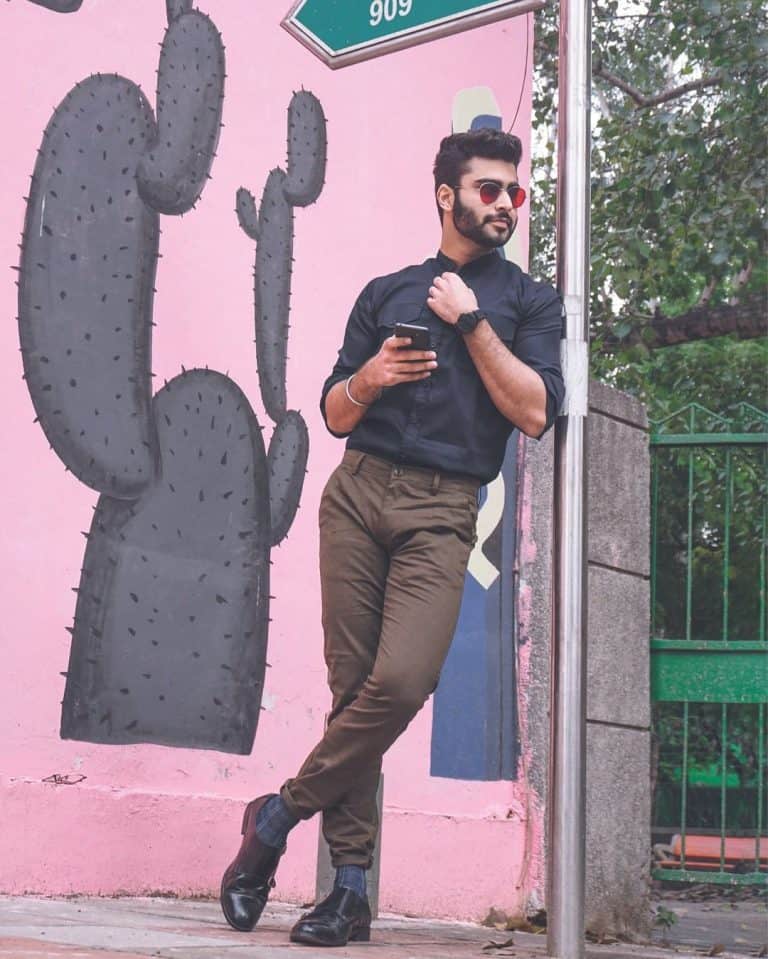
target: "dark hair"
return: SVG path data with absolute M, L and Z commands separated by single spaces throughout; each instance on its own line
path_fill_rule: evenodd
M 467 171 L 470 162 L 474 157 L 499 160 L 518 165 L 522 154 L 522 144 L 517 136 L 492 128 L 484 127 L 465 133 L 456 133 L 442 139 L 434 164 L 434 188 L 436 192 L 440 185 L 445 184 L 452 187 L 458 184 L 460 177 Z M 438 211 L 442 221 L 442 211 L 438 204 Z

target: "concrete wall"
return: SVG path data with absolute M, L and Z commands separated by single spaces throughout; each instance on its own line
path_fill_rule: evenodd
M 643 932 L 648 922 L 650 820 L 649 753 L 650 746 L 649 649 L 649 463 L 647 422 L 642 404 L 630 396 L 595 382 L 591 383 L 588 431 L 588 546 L 586 922 L 595 931 Z M 551 579 L 553 438 L 548 436 L 543 443 L 526 443 L 522 488 L 523 508 L 531 512 L 520 547 L 520 643 L 531 647 L 532 679 L 527 691 L 527 736 L 532 748 L 527 775 L 538 805 L 545 809 L 549 785 L 549 730 L 550 712 L 552 585 Z M 532 904 L 544 903 L 546 892 L 544 884 L 534 891 Z
M 269 170 L 286 163 L 287 110 L 293 91 L 303 88 L 317 96 L 328 122 L 326 181 L 314 206 L 293 209 L 293 258 L 287 369 L 281 372 L 290 408 L 301 412 L 310 436 L 307 474 L 298 473 L 302 504 L 279 548 L 269 549 L 261 495 L 259 557 L 270 559 L 270 587 L 258 594 L 258 641 L 269 665 L 245 706 L 259 717 L 253 749 L 247 747 L 253 723 L 230 713 L 232 683 L 218 644 L 232 642 L 227 594 L 214 588 L 204 613 L 219 629 L 201 630 L 201 618 L 182 606 L 206 591 L 198 586 L 218 547 L 207 509 L 217 498 L 195 478 L 197 448 L 173 485 L 190 496 L 178 528 L 197 544 L 194 557 L 154 538 L 150 521 L 129 550 L 119 532 L 150 512 L 161 528 L 171 514 L 166 488 L 142 475 L 122 496 L 123 514 L 93 476 L 80 479 L 63 467 L 84 429 L 74 413 L 55 451 L 37 422 L 30 389 L 43 404 L 50 382 L 22 381 L 14 275 L 0 286 L 2 377 L 3 515 L 0 805 L 6 827 L 0 835 L 0 892 L 215 894 L 222 871 L 237 848 L 243 802 L 281 785 L 321 735 L 327 704 L 317 573 L 317 505 L 325 480 L 341 456 L 342 445 L 324 430 L 317 404 L 321 385 L 333 363 L 350 306 L 369 278 L 433 255 L 439 240 L 430 169 L 440 138 L 483 114 L 520 134 L 525 146 L 519 179 L 528 183 L 531 15 L 332 73 L 280 27 L 289 0 L 208 0 L 205 6 L 227 49 L 222 124 L 218 145 L 202 136 L 182 145 L 213 164 L 202 197 L 184 216 L 162 214 L 154 299 L 146 289 L 141 316 L 133 294 L 118 301 L 130 320 L 151 321 L 151 394 L 185 368 L 218 369 L 228 397 L 238 396 L 239 431 L 270 443 L 277 422 L 257 376 L 253 295 L 254 241 L 237 225 L 235 196 L 245 186 L 259 201 Z M 36 214 L 27 222 L 26 247 L 43 251 L 20 278 L 45 299 L 25 299 L 23 324 L 53 319 L 60 348 L 52 367 L 66 403 L 86 387 L 112 395 L 116 365 L 135 359 L 148 379 L 150 358 L 114 350 L 99 361 L 84 351 L 82 375 L 61 375 L 93 339 L 88 324 L 113 287 L 139 283 L 133 270 L 104 270 L 102 257 L 112 253 L 108 225 L 119 202 L 136 204 L 116 252 L 147 251 L 156 237 L 152 211 L 136 202 L 134 176 L 141 147 L 121 110 L 140 110 L 145 134 L 154 121 L 159 47 L 167 26 L 165 0 L 87 0 L 70 15 L 19 0 L 3 6 L 0 108 L 4 120 L 0 263 L 19 265 L 18 245 L 39 147 L 47 171 L 32 184 Z M 492 906 L 520 912 L 541 877 L 542 810 L 531 798 L 522 763 L 516 781 L 468 781 L 430 776 L 431 710 L 429 705 L 387 757 L 380 906 L 420 914 L 480 918 Z M 97 541 L 120 569 L 163 591 L 164 602 L 144 610 L 141 655 L 133 652 L 132 615 L 146 596 L 105 576 L 96 591 L 84 589 L 83 551 Z M 318 827 L 314 821 L 296 830 L 278 876 L 280 897 L 303 903 L 313 895 Z M 101 102 L 107 122 L 93 117 L 87 86 L 43 140 L 53 110 L 84 77 L 117 73 L 132 81 Z M 182 76 L 202 49 L 189 32 L 168 45 L 160 85 L 181 76 L 183 98 L 195 95 Z M 197 131 L 219 101 L 176 115 L 164 85 L 168 143 Z M 147 427 L 147 445 L 166 471 L 181 445 L 157 443 L 146 402 L 129 421 Z M 527 205 L 508 254 L 524 264 L 527 254 Z M 72 227 L 82 244 L 69 252 L 70 227 L 48 222 L 54 211 L 69 217 L 86 203 Z M 218 443 L 229 424 L 218 421 L 203 446 L 225 470 Z M 159 728 L 171 697 L 190 721 Z M 41 188 L 50 174 L 74 194 L 66 202 Z M 69 160 L 58 169 L 50 148 L 59 136 Z M 101 164 L 129 180 L 114 192 Z M 523 702 L 532 671 L 525 661 L 518 675 Z M 79 411 L 91 421 L 104 413 L 96 402 Z M 132 151 L 127 163 L 116 165 L 112 147 Z M 99 192 L 98 202 L 82 201 L 81 187 Z M 231 499 L 244 511 L 254 506 L 246 494 Z M 149 669 L 142 658 L 172 648 Z M 109 451 L 125 437 L 111 428 Z M 203 56 L 207 87 L 213 60 Z M 239 739 L 226 739 L 231 718 Z M 89 80 L 99 92 L 112 81 Z M 203 403 L 192 394 L 190 416 Z M 109 570 L 109 559 L 86 572 Z M 76 601 L 85 612 L 73 625 Z M 135 233 L 138 215 L 148 232 Z M 147 579 L 142 563 L 159 572 Z M 143 454 L 143 442 L 125 451 Z
M 530 787 L 528 802 L 545 827 L 536 834 L 532 850 L 532 859 L 543 864 L 536 872 L 538 881 L 532 886 L 527 907 L 530 913 L 546 906 L 546 838 L 549 779 L 549 759 L 553 612 L 552 567 L 553 536 L 552 513 L 554 489 L 554 432 L 550 431 L 539 443 L 521 438 L 519 501 L 520 528 L 518 544 L 518 621 L 517 632 L 518 658 L 527 663 L 529 680 L 521 694 L 521 713 L 525 718 L 522 733 L 527 760 L 525 774 Z
M 588 442 L 589 534 L 588 560 L 587 801 L 587 923 L 594 931 L 643 931 L 649 922 L 650 844 L 650 796 L 649 579 L 650 536 L 648 423 L 643 405 L 638 400 L 598 383 L 591 383 L 589 396 L 590 408 Z

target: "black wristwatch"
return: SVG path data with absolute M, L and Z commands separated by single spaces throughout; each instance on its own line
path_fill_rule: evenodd
M 456 327 L 461 334 L 468 334 L 473 332 L 476 328 L 480 321 L 486 319 L 485 315 L 479 310 L 467 312 L 460 315 L 457 320 Z

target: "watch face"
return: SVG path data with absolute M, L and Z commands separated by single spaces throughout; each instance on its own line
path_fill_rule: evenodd
M 480 321 L 483 317 L 483 314 L 479 311 L 473 311 L 460 315 L 457 324 L 459 330 L 463 333 L 468 333 L 474 331 Z

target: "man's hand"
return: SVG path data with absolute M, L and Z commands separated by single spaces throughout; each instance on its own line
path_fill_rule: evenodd
M 326 420 L 330 430 L 339 435 L 348 435 L 366 414 L 367 408 L 378 399 L 383 388 L 427 378 L 437 366 L 436 352 L 408 349 L 411 338 L 391 336 L 384 341 L 378 353 L 365 363 L 350 380 L 336 383 L 326 395 Z M 347 389 L 354 402 L 346 396 Z
M 372 402 L 384 387 L 396 386 L 401 383 L 416 381 L 429 377 L 437 365 L 435 352 L 410 349 L 406 348 L 412 340 L 407 337 L 397 337 L 393 335 L 384 341 L 378 353 L 373 357 L 355 374 L 352 386 L 352 391 L 355 398 L 364 403 Z
M 478 304 L 474 293 L 456 273 L 446 272 L 434 279 L 429 291 L 427 305 L 439 318 L 450 325 L 455 325 L 460 315 L 477 310 Z

